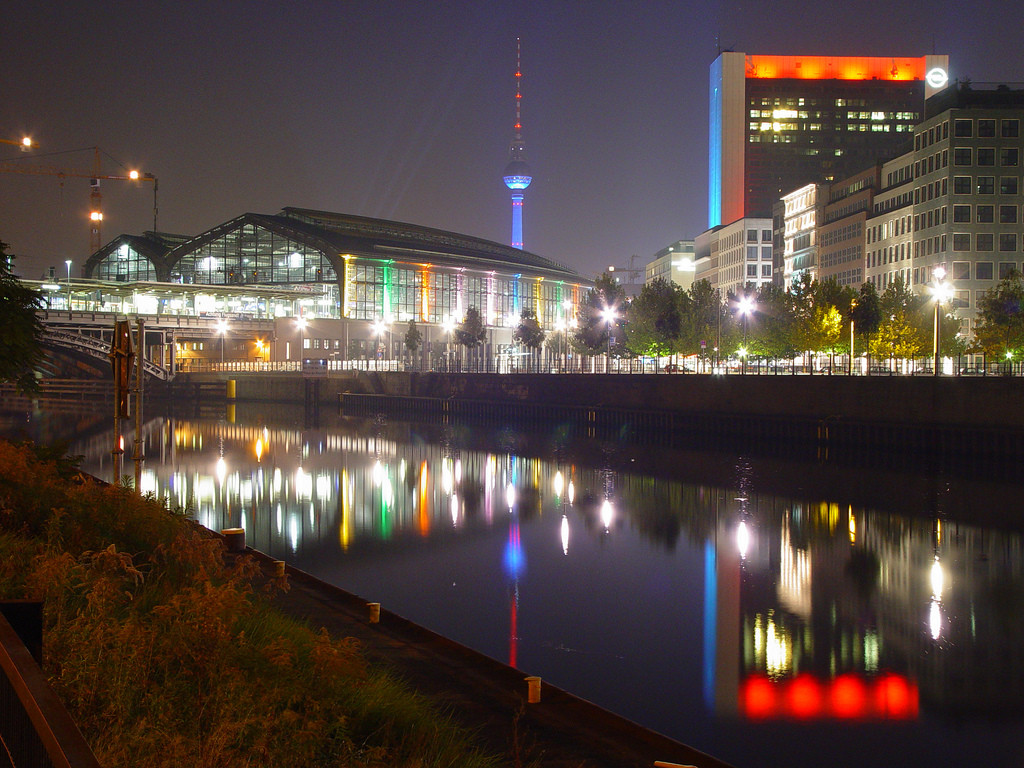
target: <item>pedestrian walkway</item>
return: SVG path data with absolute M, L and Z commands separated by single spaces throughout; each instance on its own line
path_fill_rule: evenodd
M 529 703 L 526 674 L 433 633 L 382 608 L 377 623 L 371 623 L 371 607 L 366 601 L 292 568 L 287 568 L 288 591 L 278 592 L 273 601 L 284 613 L 330 632 L 332 636 L 357 638 L 368 661 L 387 669 L 477 735 L 482 750 L 508 756 L 511 765 L 541 765 L 545 768 L 639 768 L 658 764 L 726 768 L 727 764 L 633 723 L 548 684 L 540 683 L 540 702 Z M 261 553 L 247 549 L 261 564 L 266 579 L 274 578 L 274 563 Z

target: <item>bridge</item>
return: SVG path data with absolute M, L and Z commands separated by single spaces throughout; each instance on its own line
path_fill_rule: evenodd
M 273 335 L 274 323 L 272 319 L 257 319 L 239 316 L 203 316 L 158 314 L 152 315 L 139 314 L 129 316 L 132 326 L 133 344 L 137 344 L 137 322 L 142 320 L 145 334 L 145 351 L 143 369 L 146 375 L 164 381 L 173 379 L 175 372 L 175 340 L 185 335 L 190 339 L 213 341 L 223 336 L 223 322 L 230 322 L 233 335 L 255 338 L 260 335 Z M 45 328 L 44 346 L 68 350 L 77 356 L 82 356 L 109 364 L 109 355 L 116 321 L 125 319 L 125 314 L 96 311 L 75 311 L 45 309 L 36 313 Z

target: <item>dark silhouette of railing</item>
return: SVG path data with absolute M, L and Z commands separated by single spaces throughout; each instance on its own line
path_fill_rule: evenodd
M 0 745 L 6 750 L 0 757 L 0 765 L 11 765 L 17 768 L 99 768 L 99 764 L 76 725 L 47 682 L 41 668 L 41 603 L 26 601 L 0 603 L 0 693 Z

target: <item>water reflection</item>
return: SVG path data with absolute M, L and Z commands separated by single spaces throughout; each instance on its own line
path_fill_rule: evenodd
M 1019 533 L 952 520 L 935 507 L 923 515 L 902 515 L 864 505 L 765 492 L 754 460 L 735 459 L 732 485 L 692 482 L 651 474 L 625 454 L 594 462 L 556 445 L 553 458 L 482 449 L 450 432 L 436 435 L 396 425 L 363 424 L 306 430 L 255 421 L 251 424 L 168 418 L 147 424 L 143 488 L 173 506 L 187 508 L 208 528 L 242 527 L 251 546 L 360 590 L 381 590 L 411 618 L 653 727 L 728 759 L 728 743 L 700 743 L 695 717 L 743 721 L 921 722 L 930 718 L 1013 715 L 1024 711 L 1024 575 L 1024 547 Z M 109 440 L 100 434 L 73 447 L 91 472 L 109 472 Z M 595 679 L 620 673 L 643 676 L 645 691 L 624 703 L 621 686 L 612 696 Z M 639 629 L 631 623 L 638 607 L 651 618 Z M 448 617 L 451 603 L 465 603 L 465 615 Z M 657 694 L 660 676 L 667 679 L 665 694 Z

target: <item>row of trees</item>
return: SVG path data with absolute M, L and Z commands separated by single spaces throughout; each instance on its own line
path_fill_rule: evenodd
M 695 282 L 688 290 L 660 279 L 645 285 L 638 296 L 629 301 L 623 289 L 609 274 L 602 274 L 577 308 L 577 326 L 546 333 L 533 310 L 524 309 L 512 340 L 525 349 L 538 350 L 547 345 L 553 352 L 572 350 L 578 353 L 662 357 L 674 355 L 743 356 L 788 360 L 806 354 L 849 355 L 852 340 L 854 354 L 867 353 L 875 359 L 911 359 L 933 354 L 935 306 L 929 294 L 915 292 L 898 280 L 879 294 L 872 283 L 864 283 L 858 292 L 833 280 L 813 281 L 805 277 L 788 291 L 770 284 L 744 295 L 722 295 L 705 280 Z M 1024 354 L 1024 277 L 1014 270 L 978 302 L 975 338 L 970 346 L 961 334 L 955 308 L 943 304 L 939 316 L 940 354 L 949 357 L 972 351 L 1002 358 Z M 462 322 L 452 330 L 453 342 L 472 350 L 485 340 L 485 326 L 477 308 L 469 308 Z M 404 341 L 412 353 L 419 347 L 423 335 L 411 324 Z
M 772 284 L 743 295 L 721 295 L 706 281 L 698 281 L 688 290 L 659 279 L 644 286 L 639 295 L 630 301 L 609 274 L 603 274 L 579 307 L 579 326 L 569 339 L 574 349 L 595 355 L 607 351 L 623 356 L 711 355 L 717 348 L 719 356 L 744 355 L 775 359 L 793 358 L 805 354 L 848 355 L 852 341 L 854 354 L 866 352 L 875 358 L 911 359 L 933 353 L 935 306 L 930 294 L 915 292 L 898 280 L 879 294 L 872 283 L 864 283 L 858 292 L 833 280 L 815 281 L 806 278 L 786 290 Z M 955 308 L 943 304 L 939 313 L 940 354 L 954 357 L 969 351 L 1001 357 L 1019 356 L 1024 350 L 1024 278 L 1014 270 L 978 302 L 976 333 L 970 347 L 962 335 Z

